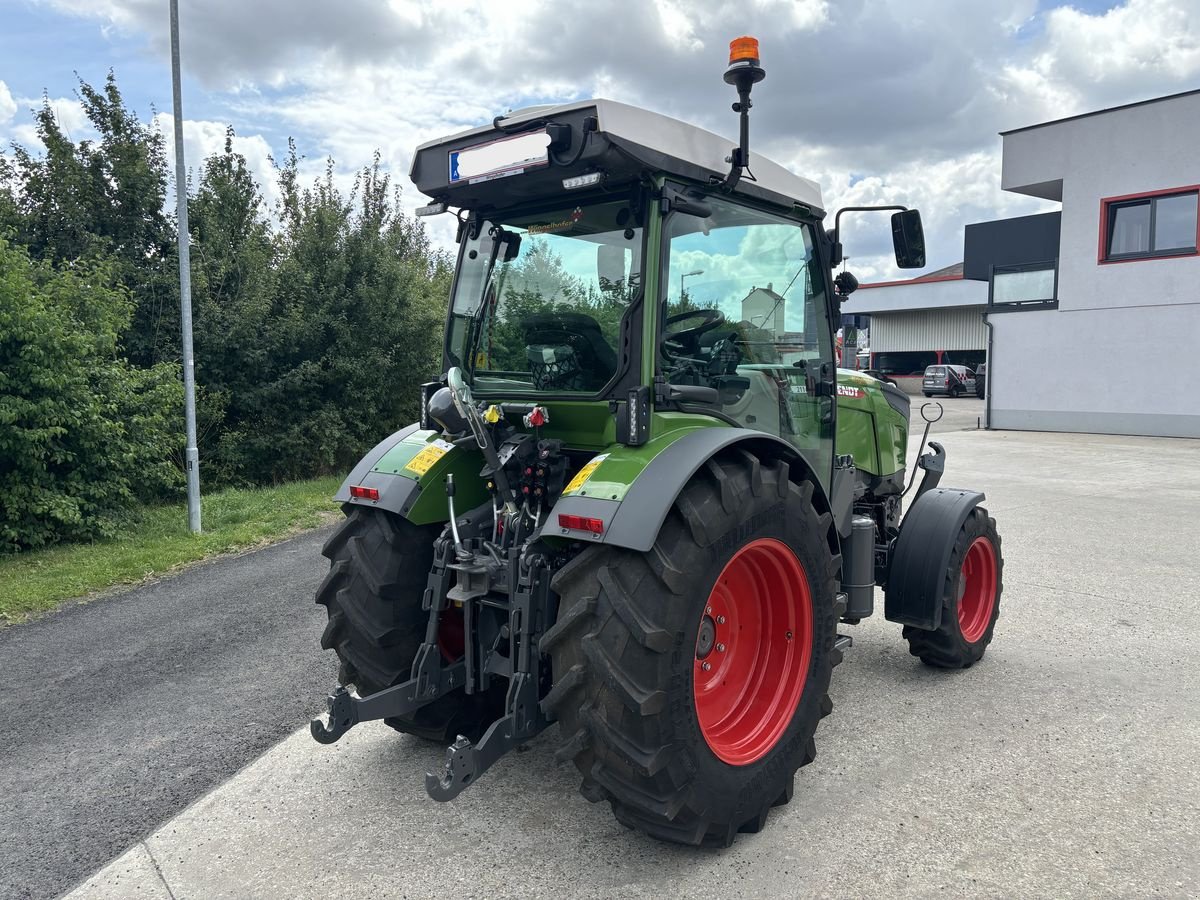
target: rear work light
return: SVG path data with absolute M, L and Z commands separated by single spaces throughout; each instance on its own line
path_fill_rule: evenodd
M 377 501 L 380 499 L 379 489 L 360 486 L 350 486 L 350 496 L 354 499 Z
M 568 190 L 581 188 L 598 184 L 604 179 L 604 173 L 598 171 L 573 177 L 564 178 L 562 181 L 563 188 Z
M 586 531 L 596 534 L 602 533 L 604 529 L 604 523 L 601 519 L 569 514 L 559 514 L 558 519 L 560 527 L 568 529 Z

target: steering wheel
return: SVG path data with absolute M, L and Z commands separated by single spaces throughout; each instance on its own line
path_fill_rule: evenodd
M 717 309 L 693 309 L 670 315 L 665 322 L 666 327 L 662 339 L 663 345 L 669 345 L 673 352 L 698 352 L 700 336 L 722 325 L 726 320 L 725 315 Z M 699 323 L 689 328 L 672 329 L 671 326 L 690 319 L 700 319 Z

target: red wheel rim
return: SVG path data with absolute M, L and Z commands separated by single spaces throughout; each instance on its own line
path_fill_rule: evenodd
M 969 644 L 978 641 L 984 634 L 991 620 L 995 606 L 997 581 L 997 566 L 995 549 L 989 539 L 981 536 L 975 539 L 969 547 L 964 557 L 960 579 L 960 595 L 958 607 L 958 620 L 963 637 Z
M 444 659 L 449 662 L 454 662 L 462 658 L 465 652 L 465 624 L 462 609 L 458 607 L 450 606 L 442 612 L 438 626 L 437 645 Z
M 813 621 L 811 592 L 804 568 L 790 547 L 778 539 L 762 538 L 745 545 L 727 563 L 715 582 L 701 619 L 694 671 L 694 700 L 700 729 L 709 747 L 718 758 L 731 765 L 747 765 L 764 757 L 777 743 L 791 722 L 804 687 L 812 654 Z

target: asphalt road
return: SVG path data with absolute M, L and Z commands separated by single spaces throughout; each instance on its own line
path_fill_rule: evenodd
M 0 720 L 0 898 L 47 898 L 59 895 L 264 752 L 319 710 L 336 674 L 334 659 L 317 647 L 325 616 L 312 597 L 328 565 L 319 553 L 327 528 L 254 553 L 199 565 L 169 579 L 86 605 L 74 605 L 33 623 L 0 630 L 0 693 L 6 706 Z

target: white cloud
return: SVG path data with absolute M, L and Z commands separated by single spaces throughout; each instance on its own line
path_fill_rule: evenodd
M 1044 67 L 1064 78 L 1081 78 L 1100 83 L 1120 82 L 1164 75 L 1176 79 L 1191 79 L 1200 73 L 1200 37 L 1196 30 L 1200 14 L 1200 3 L 1193 0 L 1129 0 L 1126 4 L 1112 8 L 1100 16 L 1089 15 L 1069 6 L 1053 10 L 1047 14 L 1047 36 L 1050 46 L 1048 54 L 1039 60 Z
M 17 109 L 17 105 L 6 83 L 0 79 L 0 127 L 4 126 L 15 116 Z
M 76 97 L 43 98 L 13 97 L 6 84 L 0 80 L 0 136 L 31 148 L 41 148 L 41 142 L 35 124 L 18 116 L 18 111 L 39 110 L 44 103 L 48 103 L 59 127 L 69 138 L 76 141 L 95 138 L 96 133 Z
M 183 119 L 184 160 L 194 189 L 201 177 L 203 163 L 209 157 L 223 152 L 226 138 L 226 125 L 221 122 Z M 262 134 L 248 135 L 235 135 L 232 141 L 232 150 L 245 157 L 248 168 L 259 185 L 264 197 L 270 205 L 278 197 L 274 171 L 271 161 L 273 150 Z M 172 183 L 170 195 L 173 199 L 175 164 L 174 119 L 170 113 L 158 113 L 152 120 L 153 126 L 160 130 L 165 139 L 167 163 Z
M 183 7 L 183 65 L 248 131 L 298 136 L 313 173 L 326 153 L 335 156 L 343 180 L 378 148 L 409 209 L 423 202 L 406 180 L 412 149 L 423 141 L 478 124 L 517 105 L 598 95 L 633 103 L 735 136 L 730 89 L 721 82 L 729 39 L 745 33 L 759 37 L 768 78 L 755 91 L 751 146 L 824 183 L 827 207 L 859 202 L 898 202 L 923 208 L 933 267 L 961 259 L 962 226 L 971 221 L 1037 211 L 1047 205 L 999 191 L 999 130 L 1193 87 L 1200 72 L 1200 0 L 1128 0 L 1104 12 L 1090 13 L 1065 4 L 1048 10 L 1036 0 L 966 3 L 949 0 L 706 0 L 597 3 L 593 0 L 530 0 L 517 6 L 472 0 L 345 0 L 338 5 L 318 0 L 210 0 Z M 165 57 L 168 25 L 160 0 L 48 0 L 63 11 L 100 21 L 114 42 L 132 35 Z M 848 250 L 861 277 L 892 277 L 885 216 L 848 220 Z M 218 147 L 224 131 L 213 122 L 188 124 L 197 147 Z M 245 151 L 267 190 L 266 139 Z M 435 235 L 449 235 L 449 217 L 430 221 Z

